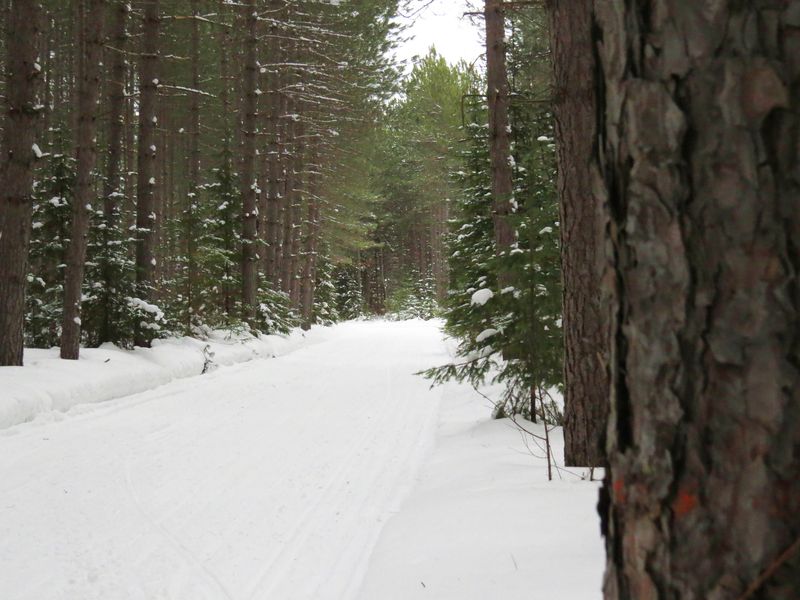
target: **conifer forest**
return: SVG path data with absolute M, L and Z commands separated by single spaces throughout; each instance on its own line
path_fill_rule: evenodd
M 0 0 L 0 600 L 797 600 L 800 596 L 800 0 Z

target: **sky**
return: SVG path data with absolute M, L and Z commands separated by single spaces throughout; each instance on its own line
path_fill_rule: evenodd
M 413 38 L 402 43 L 397 52 L 398 58 L 410 61 L 414 55 L 424 55 L 432 44 L 449 62 L 454 63 L 462 59 L 472 63 L 484 52 L 484 44 L 482 26 L 482 20 L 462 16 L 465 12 L 474 11 L 477 4 L 476 0 L 433 0 L 432 4 L 412 17 L 400 17 L 400 22 L 411 26 L 402 37 Z M 404 14 L 414 13 L 426 4 L 426 0 L 409 0 Z

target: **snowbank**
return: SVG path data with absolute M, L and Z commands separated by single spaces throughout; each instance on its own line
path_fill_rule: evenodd
M 466 386 L 447 385 L 442 402 L 436 448 L 423 468 L 418 485 L 382 532 L 358 598 L 362 600 L 407 600 L 435 598 L 439 600 L 600 600 L 605 557 L 596 508 L 599 483 L 582 480 L 583 474 L 559 469 L 548 482 L 544 454 L 531 437 L 521 433 L 510 420 L 490 420 L 491 407 Z M 560 464 L 564 445 L 560 427 L 551 432 L 554 454 Z M 524 422 L 519 423 L 529 430 L 542 436 L 543 427 Z
M 228 332 L 216 331 L 206 340 L 185 337 L 155 341 L 150 349 L 125 350 L 108 343 L 97 349 L 82 349 L 80 361 L 67 361 L 59 359 L 59 349 L 25 349 L 24 367 L 4 367 L 0 369 L 0 430 L 33 420 L 53 420 L 77 405 L 102 402 L 149 390 L 177 379 L 201 375 L 208 358 L 213 352 L 211 367 L 244 362 L 259 358 L 271 358 L 285 353 L 320 335 L 319 327 L 308 332 L 296 331 L 288 336 L 275 335 L 255 337 L 248 335 L 233 336 Z

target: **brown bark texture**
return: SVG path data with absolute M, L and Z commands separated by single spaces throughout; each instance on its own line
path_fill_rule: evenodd
M 508 215 L 512 213 L 511 204 L 513 192 L 513 179 L 511 159 L 511 146 L 509 112 L 510 88 L 507 74 L 505 20 L 503 4 L 502 0 L 485 0 L 487 86 L 491 171 L 493 205 L 492 209 L 496 250 L 498 255 L 502 254 L 512 246 L 516 240 L 516 234 L 508 219 Z
M 321 231 L 320 212 L 321 200 L 318 195 L 321 170 L 319 163 L 318 140 L 313 143 L 313 148 L 309 165 L 306 227 L 304 243 L 300 289 L 300 304 L 303 329 L 309 330 L 314 321 L 314 302 L 316 287 L 319 240 Z
M 191 5 L 193 19 L 191 33 L 191 62 L 192 86 L 196 93 L 191 93 L 189 110 L 190 114 L 189 177 L 189 190 L 185 211 L 186 233 L 186 269 L 187 330 L 191 333 L 192 318 L 200 303 L 198 296 L 195 291 L 199 276 L 197 249 L 197 242 L 195 230 L 199 223 L 197 212 L 199 205 L 199 196 L 201 163 L 200 140 L 200 121 L 201 81 L 199 68 L 200 48 L 200 0 L 192 0 Z
M 81 331 L 81 304 L 88 238 L 90 213 L 92 209 L 94 192 L 92 178 L 97 156 L 96 140 L 97 122 L 97 106 L 101 88 L 101 74 L 104 42 L 104 25 L 106 6 L 106 0 L 85 0 L 79 37 L 83 49 L 79 73 L 77 114 L 76 173 L 75 189 L 72 207 L 72 218 L 70 243 L 67 251 L 64 289 L 60 353 L 61 359 L 74 360 L 79 359 Z
M 592 39 L 592 0 L 550 0 L 551 43 L 554 71 L 554 90 L 553 97 L 558 168 L 557 186 L 560 206 L 561 260 L 563 283 L 564 387 L 565 408 L 564 413 L 565 461 L 568 466 L 603 466 L 605 431 L 608 412 L 608 380 L 605 364 L 608 342 L 601 304 L 600 288 L 602 267 L 603 200 L 593 192 L 591 167 L 594 155 L 596 124 L 595 60 Z
M 39 40 L 41 29 L 41 5 L 33 0 L 14 0 L 10 4 L 5 25 L 6 35 L 6 116 L 3 131 L 2 155 L 0 165 L 0 366 L 21 366 L 23 361 L 24 312 L 27 259 L 31 230 L 32 201 L 31 197 L 36 156 L 34 149 L 36 126 L 40 113 L 37 100 L 41 69 L 37 62 Z
M 296 116 L 297 105 L 296 101 L 292 95 L 287 95 L 287 113 L 283 116 L 286 120 L 284 132 L 285 138 L 284 145 L 285 173 L 282 203 L 282 238 L 280 260 L 281 258 L 281 290 L 290 296 L 294 268 L 292 252 L 292 241 L 293 231 L 296 224 L 295 219 L 299 214 L 295 209 L 295 190 L 297 186 L 297 164 L 299 153 L 299 145 L 297 133 L 298 124 Z
M 281 150 L 279 137 L 281 109 L 281 57 L 279 32 L 276 19 L 269 27 L 267 41 L 268 59 L 273 65 L 268 72 L 267 99 L 268 104 L 266 132 L 267 136 L 266 159 L 266 219 L 264 273 L 265 278 L 273 288 L 277 287 L 279 276 L 278 251 L 280 244 L 280 230 L 279 215 L 281 172 Z M 280 11 L 280 3 L 272 0 L 269 5 L 271 10 L 276 14 Z
M 110 48 L 106 49 L 106 60 L 110 62 L 110 75 L 107 82 L 108 107 L 109 111 L 108 140 L 108 151 L 103 192 L 103 209 L 105 223 L 104 236 L 105 250 L 109 251 L 110 232 L 117 227 L 117 219 L 120 206 L 123 150 L 123 141 L 125 133 L 125 87 L 128 74 L 128 66 L 125 54 L 128 42 L 127 21 L 130 7 L 126 1 L 117 0 L 114 5 L 110 36 Z M 103 297 L 101 341 L 115 341 L 111 321 L 113 288 L 116 284 L 114 270 L 108 260 L 103 268 L 103 280 L 104 284 Z
M 156 174 L 157 170 L 156 153 L 156 134 L 158 122 L 156 107 L 158 87 L 160 11 L 159 0 L 151 0 L 144 5 L 143 33 L 140 62 L 140 80 L 139 133 L 137 152 L 138 173 L 137 178 L 137 200 L 136 273 L 137 293 L 144 299 L 151 298 L 156 264 L 155 254 L 156 240 Z M 134 339 L 137 346 L 148 346 L 150 342 L 150 334 L 138 325 Z
M 787 600 L 800 598 L 800 552 L 788 552 L 800 537 L 800 149 L 800 4 L 797 0 L 688 2 L 681 0 L 642 0 L 636 3 L 595 0 L 597 48 L 605 80 L 599 115 L 598 192 L 607 194 L 609 269 L 604 281 L 611 308 L 611 402 L 607 444 L 609 465 L 601 501 L 608 560 L 604 587 L 606 599 L 651 600 Z
M 242 113 L 243 137 L 241 179 L 242 213 L 242 318 L 247 322 L 251 322 L 255 316 L 258 266 L 257 261 L 257 228 L 258 216 L 257 212 L 258 192 L 256 174 L 257 83 L 259 70 L 257 58 L 258 36 L 258 20 L 255 0 L 248 0 L 244 6 L 246 26 L 246 33 L 244 39 L 244 57 L 242 77 L 243 96 Z
M 274 208 L 274 216 L 272 220 L 274 224 L 271 239 L 274 269 L 273 276 L 273 284 L 275 289 L 282 289 L 283 277 L 283 257 L 284 249 L 283 245 L 284 223 L 287 213 L 286 206 L 287 202 L 286 191 L 288 184 L 288 177 L 290 122 L 286 117 L 288 110 L 288 98 L 286 93 L 282 91 L 279 96 L 277 131 L 278 152 L 276 168 L 277 172 Z M 282 69 L 279 73 L 279 89 L 283 90 L 287 82 L 286 74 Z M 282 50 L 281 54 L 282 60 L 285 54 Z
M 304 200 L 307 186 L 306 161 L 306 136 L 305 113 L 299 119 L 296 131 L 295 158 L 294 162 L 295 176 L 295 185 L 290 196 L 291 200 L 291 257 L 289 269 L 290 273 L 289 295 L 292 307 L 300 308 L 301 247 L 302 217 Z

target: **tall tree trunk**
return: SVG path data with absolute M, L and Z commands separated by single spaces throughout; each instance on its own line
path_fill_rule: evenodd
M 289 213 L 287 191 L 291 186 L 289 170 L 291 149 L 291 137 L 293 122 L 287 117 L 290 109 L 290 102 L 289 97 L 285 90 L 290 79 L 286 67 L 281 66 L 279 72 L 279 88 L 278 127 L 278 149 L 279 155 L 276 203 L 275 209 L 276 217 L 275 221 L 276 225 L 274 241 L 276 289 L 283 289 L 284 278 L 283 273 L 285 247 L 284 246 L 284 232 Z M 283 63 L 289 63 L 289 53 L 287 47 L 282 46 L 279 60 Z
M 800 2 L 768 2 L 655 0 L 621 3 L 597 0 L 595 8 L 602 43 L 596 46 L 606 79 L 599 114 L 599 167 L 608 203 L 610 271 L 604 279 L 611 301 L 611 396 L 607 472 L 601 504 L 608 560 L 604 594 L 607 599 L 786 600 L 800 598 L 800 197 Z
M 106 54 L 110 59 L 110 75 L 108 85 L 109 124 L 108 131 L 108 156 L 106 166 L 106 178 L 103 189 L 103 208 L 105 226 L 104 233 L 104 245 L 105 263 L 103 267 L 103 279 L 104 283 L 103 296 L 102 321 L 100 336 L 101 341 L 115 341 L 116 336 L 112 330 L 112 297 L 117 284 L 115 272 L 111 259 L 110 234 L 119 226 L 117 222 L 121 192 L 121 173 L 123 142 L 125 122 L 125 90 L 128 66 L 125 53 L 128 39 L 127 24 L 129 5 L 126 0 L 117 0 L 114 5 L 114 13 L 111 36 L 111 48 L 107 49 Z
M 187 333 L 191 333 L 192 318 L 199 306 L 198 298 L 195 290 L 198 278 L 197 255 L 197 230 L 198 224 L 197 211 L 199 207 L 199 194 L 201 163 L 200 142 L 200 91 L 201 83 L 199 66 L 200 44 L 200 19 L 199 0 L 191 0 L 192 19 L 191 40 L 191 60 L 192 88 L 196 91 L 190 95 L 189 191 L 186 206 L 185 222 L 186 250 L 187 257 L 186 290 L 187 316 L 185 325 Z
M 313 319 L 313 310 L 316 282 L 320 228 L 320 199 L 318 195 L 319 189 L 318 185 L 321 174 L 318 149 L 319 141 L 315 139 L 314 146 L 308 167 L 309 172 L 308 179 L 306 235 L 304 242 L 303 260 L 300 287 L 300 303 L 303 329 L 310 329 Z
M 287 100 L 287 109 L 284 147 L 287 153 L 285 157 L 285 168 L 284 189 L 282 203 L 282 220 L 283 232 L 281 248 L 281 290 L 290 296 L 292 277 L 294 271 L 292 261 L 292 239 L 295 215 L 294 204 L 295 196 L 294 191 L 297 186 L 297 172 L 296 168 L 299 146 L 297 139 L 297 124 L 295 112 L 297 108 L 294 98 L 290 94 Z
M 126 75 L 126 93 L 124 123 L 124 152 L 125 168 L 124 183 L 126 191 L 125 201 L 128 210 L 124 212 L 124 219 L 121 225 L 127 232 L 136 226 L 136 199 L 133 194 L 136 184 L 137 177 L 136 142 L 135 135 L 137 123 L 134 107 L 137 76 L 136 69 L 129 65 Z
M 0 166 L 0 366 L 21 366 L 23 361 L 24 312 L 27 258 L 31 230 L 32 190 L 36 154 L 33 148 L 37 121 L 40 112 L 37 99 L 41 68 L 37 63 L 42 11 L 40 3 L 33 0 L 12 0 L 6 16 L 6 100 L 7 110 L 3 133 L 2 156 Z
M 291 200 L 291 252 L 289 293 L 292 306 L 296 308 L 300 307 L 300 300 L 301 242 L 303 201 L 308 187 L 308 179 L 306 175 L 306 149 L 307 143 L 306 136 L 305 113 L 300 118 L 296 132 L 295 156 L 294 167 L 296 173 L 295 178 L 295 185 L 290 196 Z
M 596 79 L 592 32 L 592 0 L 550 0 L 551 34 L 554 71 L 554 103 L 556 140 L 558 163 L 558 191 L 560 204 L 561 256 L 563 279 L 563 326 L 565 350 L 564 379 L 564 417 L 565 461 L 568 466 L 601 466 L 604 462 L 605 429 L 608 412 L 608 379 L 604 362 L 608 344 L 600 298 L 600 281 L 602 270 L 603 205 L 592 187 L 591 167 L 595 144 Z
M 277 289 L 279 267 L 278 262 L 280 239 L 280 231 L 279 214 L 281 161 L 279 133 L 280 129 L 281 89 L 281 77 L 279 31 L 275 21 L 269 30 L 268 46 L 269 50 L 268 59 L 275 64 L 270 70 L 268 82 L 267 153 L 267 172 L 266 191 L 267 195 L 266 220 L 266 242 L 264 271 L 266 280 Z M 280 5 L 273 0 L 269 5 L 272 10 L 276 12 Z
M 231 128 L 230 59 L 230 55 L 233 36 L 230 28 L 220 26 L 218 30 L 219 76 L 221 81 L 220 100 L 223 111 L 222 115 L 223 127 L 222 151 L 223 169 L 227 172 L 232 171 L 232 145 L 233 137 Z M 221 286 L 222 290 L 221 304 L 226 316 L 232 316 L 234 299 L 232 287 L 230 282 L 233 277 L 227 260 L 223 268 L 224 281 Z M 227 222 L 223 226 L 223 250 L 227 253 L 233 252 L 233 223 Z M 226 11 L 227 4 L 220 4 L 220 9 Z
M 507 72 L 505 22 L 504 9 L 502 0 L 485 0 L 487 83 L 487 91 L 492 190 L 493 205 L 492 209 L 496 251 L 499 256 L 505 253 L 515 242 L 516 234 L 507 217 L 512 213 L 513 179 L 511 157 L 509 106 L 510 91 Z
M 157 106 L 159 58 L 160 0 L 149 0 L 144 6 L 143 35 L 140 66 L 140 80 L 139 133 L 137 153 L 138 174 L 137 179 L 137 203 L 136 274 L 137 292 L 144 300 L 152 297 L 156 261 L 155 255 L 156 239 L 156 170 L 157 166 L 156 155 Z M 138 346 L 150 346 L 150 334 L 137 324 L 134 343 Z
M 244 39 L 244 60 L 242 77 L 243 93 L 243 149 L 241 173 L 242 216 L 242 318 L 249 323 L 255 318 L 258 265 L 256 248 L 257 240 L 257 205 L 258 195 L 255 165 L 256 161 L 256 152 L 257 84 L 259 71 L 257 57 L 258 35 L 258 20 L 255 0 L 247 0 L 244 7 L 247 33 Z
M 79 37 L 80 45 L 83 49 L 79 74 L 77 116 L 78 122 L 76 150 L 76 180 L 72 211 L 71 235 L 66 261 L 60 353 L 62 359 L 75 360 L 79 358 L 81 331 L 81 301 L 89 228 L 89 222 L 93 201 L 92 173 L 96 163 L 96 135 L 97 107 L 101 87 L 100 83 L 104 40 L 104 27 L 106 4 L 105 0 L 84 0 Z

